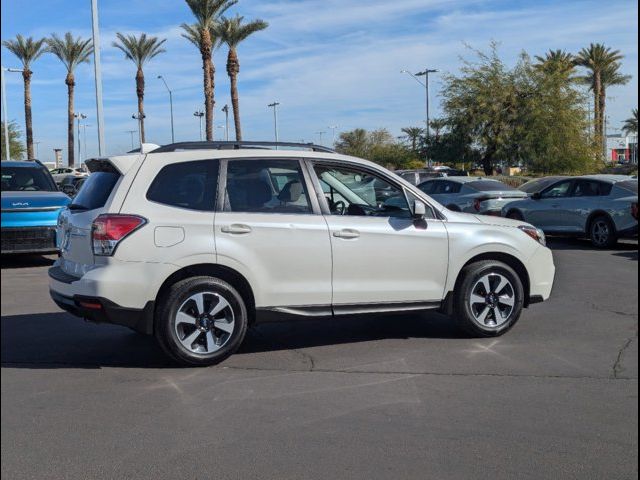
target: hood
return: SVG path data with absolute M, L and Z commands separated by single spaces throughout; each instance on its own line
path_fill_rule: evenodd
M 523 225 L 527 225 L 527 223 L 522 221 L 515 220 L 507 218 L 491 216 L 487 215 L 479 215 L 475 217 L 482 223 L 495 226 L 514 227 L 514 228 Z
M 65 194 L 58 191 L 51 192 L 33 191 L 6 191 L 1 193 L 1 205 L 2 211 L 8 210 L 31 209 L 40 209 L 56 207 L 63 207 L 69 204 L 72 200 Z

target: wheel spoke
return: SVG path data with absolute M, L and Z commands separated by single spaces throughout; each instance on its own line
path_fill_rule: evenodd
M 500 276 L 500 282 L 494 292 L 499 295 L 509 284 L 509 281 L 504 277 Z
M 210 353 L 214 351 L 219 349 L 220 347 L 216 342 L 211 330 L 206 333 L 206 338 L 207 346 L 206 348 L 208 353 Z
M 483 304 L 486 302 L 486 298 L 485 297 L 474 293 L 474 294 L 471 295 L 471 304 Z
M 485 321 L 490 311 L 491 310 L 489 306 L 486 306 L 482 312 L 477 316 L 477 320 L 482 324 L 485 324 Z
M 503 317 L 502 313 L 498 307 L 496 306 L 497 307 L 493 307 L 494 316 L 494 320 L 496 323 L 497 324 L 501 324 L 504 319 L 504 315 Z
M 183 345 L 189 349 L 192 350 L 192 345 L 202 332 L 198 329 L 196 329 L 196 330 L 183 339 L 180 340 Z
M 213 307 L 209 313 L 209 315 L 214 316 L 216 315 L 223 310 L 228 307 L 230 307 L 230 304 L 223 298 L 219 296 L 216 296 L 218 300 L 218 303 Z
M 512 297 L 507 295 L 503 295 L 498 298 L 500 304 L 507 305 L 513 307 L 515 304 L 515 299 Z
M 176 325 L 179 324 L 184 324 L 195 325 L 196 319 L 196 318 L 183 312 L 178 312 L 177 316 L 176 317 Z
M 196 305 L 197 311 L 199 315 L 203 314 L 205 312 L 204 305 L 204 295 L 203 293 L 199 293 L 191 297 L 194 301 Z
M 234 322 L 229 322 L 228 323 L 226 319 L 223 319 L 219 320 L 215 320 L 214 323 L 215 328 L 216 328 L 230 334 L 233 332 L 234 328 Z
M 479 281 L 481 282 L 485 289 L 485 293 L 487 294 L 491 293 L 491 287 L 489 277 L 488 275 L 484 277 Z

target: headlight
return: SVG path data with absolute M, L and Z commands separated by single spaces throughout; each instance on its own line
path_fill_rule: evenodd
M 522 225 L 517 227 L 522 231 L 541 244 L 541 245 L 546 246 L 546 237 L 544 233 L 541 229 L 528 225 Z

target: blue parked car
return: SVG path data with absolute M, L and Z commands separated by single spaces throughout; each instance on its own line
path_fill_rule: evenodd
M 66 195 L 59 191 L 51 175 L 45 166 L 40 161 L 1 161 L 1 253 L 52 253 L 57 251 L 56 232 L 57 221 L 59 212 L 70 203 L 71 199 Z

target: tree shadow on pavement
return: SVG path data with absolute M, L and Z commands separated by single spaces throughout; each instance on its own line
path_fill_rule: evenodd
M 121 367 L 130 368 L 176 368 L 176 364 L 165 355 L 152 337 L 136 333 L 124 327 L 106 324 L 98 325 L 83 321 L 63 312 L 53 313 L 4 316 L 1 320 L 1 361 L 3 367 L 36 369 Z M 440 314 L 393 315 L 306 320 L 277 323 L 261 324 L 250 329 L 238 353 L 245 354 L 295 349 L 317 346 L 347 344 L 387 339 L 428 338 L 463 338 L 449 319 Z

